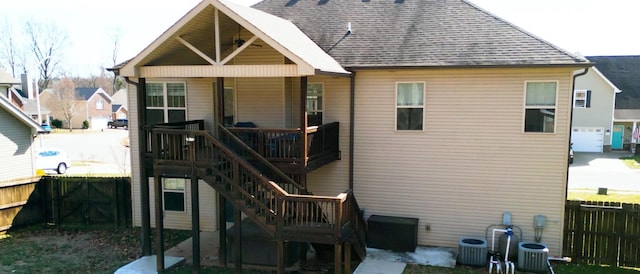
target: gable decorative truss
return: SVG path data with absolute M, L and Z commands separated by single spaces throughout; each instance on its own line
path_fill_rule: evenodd
M 305 76 L 319 74 L 335 74 L 346 75 L 350 74 L 336 61 L 319 47 L 291 22 L 267 13 L 248 7 L 235 4 L 222 0 L 204 0 L 188 13 L 144 50 L 120 69 L 120 75 L 133 77 L 288 77 Z M 185 26 L 195 20 L 199 20 L 203 12 L 209 12 L 213 7 L 213 40 L 214 52 L 213 56 L 207 54 L 179 33 Z M 260 40 L 292 62 L 291 63 L 273 64 L 239 65 L 230 64 L 230 61 L 258 40 Z M 193 54 L 197 55 L 205 63 L 193 64 L 148 64 L 157 50 L 161 51 L 164 44 L 172 40 L 177 41 Z M 253 35 L 224 57 L 222 51 L 221 25 L 221 14 L 223 14 Z

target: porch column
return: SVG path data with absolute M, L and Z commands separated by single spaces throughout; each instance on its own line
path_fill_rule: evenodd
M 141 219 L 142 254 L 145 256 L 151 255 L 151 242 L 150 207 L 149 176 L 147 172 L 146 153 L 148 142 L 146 131 L 144 129 L 146 122 L 146 78 L 140 78 L 137 85 L 137 104 L 138 132 L 139 165 L 140 179 Z
M 154 185 L 155 207 L 156 233 L 155 237 L 156 257 L 157 258 L 156 263 L 157 273 L 164 273 L 164 251 L 163 218 L 164 211 L 163 210 L 163 198 L 161 178 L 154 170 Z
M 307 86 L 308 78 L 305 76 L 300 78 L 300 127 L 302 131 L 302 134 L 300 142 L 301 159 L 303 164 L 302 166 L 305 167 L 307 166 L 308 156 L 308 142 L 307 129 L 308 125 L 306 104 L 307 96 Z M 306 188 L 307 187 L 306 176 L 306 171 L 302 170 L 300 177 L 301 182 L 298 182 Z
M 200 269 L 200 222 L 199 199 L 199 181 L 197 173 L 197 168 L 195 163 L 196 159 L 195 154 L 195 145 L 193 141 L 189 145 L 189 150 L 191 163 L 192 167 L 191 180 L 192 218 L 192 269 L 193 273 L 199 273 Z
M 219 244 L 218 255 L 220 263 L 223 267 L 227 267 L 227 243 L 226 238 L 227 240 L 226 215 L 226 200 L 223 195 L 218 192 L 217 194 L 218 198 L 218 218 L 219 240 Z
M 224 77 L 217 77 L 216 82 L 216 94 L 217 98 L 216 107 L 217 121 L 216 119 L 217 124 L 225 125 L 224 124 Z M 217 125 L 215 125 L 216 131 L 217 129 Z

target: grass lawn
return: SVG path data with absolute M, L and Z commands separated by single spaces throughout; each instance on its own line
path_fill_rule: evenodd
M 38 225 L 29 228 L 13 231 L 0 235 L 0 273 L 112 273 L 120 267 L 132 261 L 141 256 L 140 239 L 140 228 L 125 228 L 109 226 L 68 226 L 57 228 Z M 588 274 L 605 273 L 640 274 L 640 269 L 630 269 L 614 268 L 603 266 L 588 266 L 562 263 L 553 265 L 555 273 L 581 273 Z M 453 268 L 434 267 L 414 265 L 408 265 L 403 273 L 409 274 L 430 273 L 439 274 L 488 273 L 487 268 L 475 268 L 460 266 Z M 190 237 L 190 231 L 184 231 L 166 230 L 165 235 L 165 247 L 170 247 Z M 214 267 L 207 267 L 202 269 L 201 273 L 234 273 L 232 268 L 227 269 Z M 165 273 L 191 273 L 190 265 L 181 265 Z M 243 272 L 249 274 L 261 274 L 270 272 L 248 270 Z M 523 274 L 526 272 L 516 271 Z
M 640 169 L 640 155 L 635 155 L 631 157 L 624 157 L 620 158 L 623 162 L 626 165 L 633 169 Z

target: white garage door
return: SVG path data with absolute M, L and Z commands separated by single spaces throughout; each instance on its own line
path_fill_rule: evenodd
M 572 131 L 571 140 L 573 147 L 574 151 L 579 152 L 603 152 L 604 128 L 598 128 L 575 127 Z
M 96 130 L 103 129 L 107 128 L 107 124 L 109 120 L 109 118 L 107 117 L 91 117 L 90 126 L 90 128 Z

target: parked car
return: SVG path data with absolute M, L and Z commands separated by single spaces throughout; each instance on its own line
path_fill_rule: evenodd
M 116 120 L 108 122 L 107 126 L 110 128 L 116 128 L 121 127 L 125 129 L 128 129 L 128 119 L 116 119 Z
M 50 125 L 46 123 L 42 123 L 41 126 L 47 133 L 52 131 L 52 127 Z
M 35 168 L 46 171 L 54 171 L 59 174 L 64 174 L 71 165 L 66 153 L 63 150 L 54 148 L 40 148 L 36 149 L 35 160 Z

